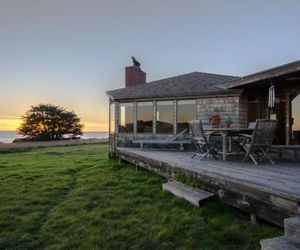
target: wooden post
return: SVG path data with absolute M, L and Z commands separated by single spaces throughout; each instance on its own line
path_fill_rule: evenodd
M 176 99 L 174 102 L 174 115 L 173 124 L 174 122 L 173 130 L 173 134 L 176 135 L 177 133 L 177 124 L 178 108 L 178 102 Z
M 116 105 L 114 101 L 110 99 L 109 100 L 109 113 L 108 117 L 109 121 L 109 157 L 113 157 L 115 156 L 116 138 Z
M 136 101 L 133 103 L 134 107 L 133 106 L 134 113 L 133 117 L 134 121 L 134 128 L 133 126 L 134 137 L 137 133 L 137 103 Z
M 286 131 L 285 130 L 286 140 L 286 145 L 289 145 L 290 143 L 291 127 L 291 99 L 289 94 L 286 94 L 286 103 L 285 107 L 286 111 L 285 124 L 286 125 L 285 129 Z
M 109 142 L 108 140 L 109 148 L 108 157 L 110 158 L 112 154 L 112 150 L 113 144 L 112 146 L 113 140 L 112 142 L 111 127 L 111 107 L 112 109 L 111 104 L 111 100 L 109 97 L 109 113 L 108 117 L 109 129 L 109 136 L 108 134 Z
M 119 103 L 116 102 L 115 105 L 115 130 L 117 137 L 119 133 Z
M 108 118 L 109 126 L 109 136 L 111 133 L 111 99 L 109 99 L 109 114 Z
M 153 101 L 153 136 L 157 135 L 156 134 L 156 118 L 157 106 L 157 102 L 155 101 Z
M 257 226 L 258 226 L 257 219 L 255 214 L 251 213 L 250 216 L 250 220 L 252 225 Z

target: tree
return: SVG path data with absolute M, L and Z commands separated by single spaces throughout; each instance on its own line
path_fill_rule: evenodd
M 18 129 L 18 133 L 22 135 L 27 139 L 32 140 L 59 140 L 65 137 L 63 136 L 76 137 L 82 135 L 82 130 L 84 126 L 81 122 L 77 115 L 72 111 L 68 111 L 64 108 L 50 104 L 40 104 L 36 106 L 31 106 L 30 110 L 22 117 L 22 123 Z

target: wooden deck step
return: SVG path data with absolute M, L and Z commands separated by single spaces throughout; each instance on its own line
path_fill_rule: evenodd
M 300 244 L 300 217 L 291 217 L 293 218 L 288 218 L 284 220 L 284 224 L 285 236 L 286 236 L 299 242 Z
M 178 197 L 183 198 L 193 204 L 193 205 L 200 206 L 200 202 L 209 198 L 215 195 L 209 192 L 191 187 L 179 182 L 175 181 L 169 181 L 171 182 L 164 183 L 163 186 L 163 190 L 169 191 L 173 194 Z
M 300 242 L 295 241 L 286 236 L 282 236 L 271 239 L 265 239 L 260 241 L 261 246 L 261 250 L 299 250 L 300 248 Z

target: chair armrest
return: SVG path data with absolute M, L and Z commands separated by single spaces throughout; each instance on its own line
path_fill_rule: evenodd
M 238 134 L 238 136 L 242 137 L 246 137 L 247 138 L 252 139 L 253 136 L 249 134 Z
M 208 132 L 204 132 L 204 133 L 205 136 L 209 136 L 215 134 L 217 135 L 218 133 L 214 131 L 206 131 Z

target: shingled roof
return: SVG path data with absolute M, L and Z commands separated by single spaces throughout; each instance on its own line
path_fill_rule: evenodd
M 297 61 L 296 61 L 285 64 L 278 66 L 265 70 L 239 78 L 234 81 L 230 82 L 228 87 L 232 88 L 236 87 L 240 87 L 257 82 L 266 80 L 271 79 L 277 77 L 285 76 L 286 75 L 295 73 L 300 72 L 300 60 L 299 60 Z
M 137 99 L 157 98 L 174 97 L 196 96 L 200 96 L 214 94 L 224 94 L 237 93 L 241 91 L 236 89 L 227 89 L 228 83 L 232 81 L 236 80 L 240 77 L 234 76 L 222 75 L 216 74 L 197 72 L 193 72 L 191 73 L 185 74 L 173 77 L 167 78 L 130 87 L 107 91 L 107 95 L 114 100 Z

